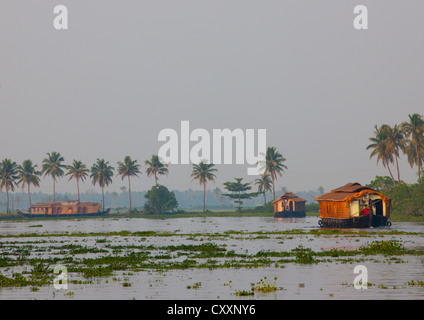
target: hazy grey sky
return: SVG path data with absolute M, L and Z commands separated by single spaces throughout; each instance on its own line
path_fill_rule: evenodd
M 275 145 L 287 160 L 288 170 L 276 184 L 294 191 L 314 189 L 322 185 L 327 191 L 349 182 L 367 183 L 376 175 L 386 175 L 386 169 L 369 158 L 369 151 L 365 150 L 375 125 L 400 123 L 413 113 L 424 113 L 424 18 L 424 2 L 420 0 L 396 1 L 283 0 L 274 1 L 228 0 L 165 0 L 161 1 L 63 0 L 52 1 L 2 0 L 0 6 L 0 93 L 1 122 L 0 158 L 10 158 L 19 163 L 28 158 L 40 165 L 47 152 L 59 151 L 68 163 L 77 158 L 90 166 L 98 158 L 105 158 L 114 166 L 128 154 L 142 163 L 158 150 L 163 143 L 157 141 L 159 131 L 166 128 L 179 129 L 181 120 L 189 120 L 191 129 L 267 129 L 267 145 Z M 173 189 L 199 188 L 198 182 L 191 182 L 191 165 L 172 165 L 168 176 L 159 181 Z M 222 187 L 222 183 L 240 175 L 253 182 L 254 177 L 246 176 L 247 165 L 218 165 L 217 182 L 208 187 Z M 369 30 L 353 29 L 353 8 L 359 4 L 367 5 L 369 13 Z M 53 8 L 57 5 L 66 5 L 69 15 L 69 30 L 55 30 Z M 416 172 L 403 157 L 401 161 L 401 177 L 408 182 L 416 181 Z M 154 183 L 144 175 L 132 183 L 133 190 L 146 190 Z M 56 192 L 75 192 L 75 183 L 63 179 L 57 184 Z M 127 182 L 116 177 L 110 190 L 116 190 Z M 41 190 L 51 192 L 51 180 L 44 179 Z M 87 181 L 80 189 L 94 188 Z

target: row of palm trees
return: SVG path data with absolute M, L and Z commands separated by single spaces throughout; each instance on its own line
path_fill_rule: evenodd
M 30 160 L 24 160 L 21 166 L 9 159 L 4 159 L 0 164 L 0 190 L 6 189 L 7 209 L 9 213 L 9 191 L 13 191 L 20 185 L 23 189 L 27 187 L 29 203 L 31 207 L 31 186 L 40 187 L 40 176 L 51 176 L 53 183 L 53 202 L 55 202 L 55 185 L 58 179 L 64 176 L 69 176 L 69 181 L 74 179 L 77 185 L 78 201 L 80 201 L 80 196 L 79 183 L 84 181 L 90 176 L 93 185 L 98 184 L 102 191 L 102 203 L 104 211 L 104 188 L 111 184 L 115 169 L 109 163 L 103 159 L 97 159 L 90 169 L 81 161 L 75 160 L 69 165 L 65 165 L 63 156 L 57 152 L 47 153 L 47 157 L 42 162 L 41 172 L 36 169 L 39 167 Z M 275 147 L 268 147 L 266 154 L 265 160 L 261 163 L 264 174 L 254 182 L 258 185 L 258 191 L 263 192 L 266 203 L 266 198 L 265 193 L 272 190 L 275 200 L 275 181 L 287 167 L 283 164 L 286 160 L 277 150 Z M 205 211 L 205 205 L 206 185 L 208 181 L 215 181 L 217 169 L 213 163 L 209 163 L 202 160 L 199 164 L 193 164 L 191 177 L 199 182 L 203 187 L 203 211 Z M 137 177 L 142 174 L 141 165 L 127 155 L 123 162 L 117 162 L 117 176 L 121 176 L 122 180 L 128 179 L 129 201 L 129 213 L 132 208 L 131 201 L 131 177 Z M 157 187 L 160 175 L 166 175 L 169 173 L 168 164 L 162 162 L 158 155 L 153 155 L 150 160 L 145 160 L 146 172 L 148 177 L 154 177 L 155 183 Z
M 98 184 L 102 191 L 102 202 L 104 211 L 104 188 L 111 184 L 114 173 L 114 168 L 109 163 L 103 159 L 98 159 L 89 170 L 80 160 L 73 160 L 72 165 L 65 165 L 63 156 L 57 152 L 47 153 L 47 157 L 42 162 L 42 167 L 41 172 L 37 170 L 38 165 L 34 164 L 31 160 L 24 160 L 21 166 L 9 159 L 4 159 L 0 164 L 0 190 L 6 189 L 6 204 L 7 212 L 9 212 L 9 191 L 13 191 L 20 185 L 23 189 L 27 187 L 29 203 L 31 207 L 31 186 L 40 187 L 40 176 L 51 176 L 53 183 L 53 202 L 55 202 L 55 185 L 58 179 L 64 176 L 69 176 L 69 181 L 75 179 L 77 185 L 78 201 L 80 201 L 79 183 L 85 181 L 89 176 L 92 180 L 93 185 Z M 141 174 L 141 165 L 137 163 L 137 160 L 132 160 L 130 156 L 126 156 L 123 162 L 117 162 L 117 175 L 122 177 L 122 180 L 128 178 L 129 193 L 130 211 L 131 213 L 131 182 L 130 178 Z M 145 163 L 147 167 L 146 172 L 148 176 L 154 176 L 156 184 L 157 185 L 159 175 L 168 173 L 167 165 L 160 162 L 157 155 L 153 155 L 151 160 L 146 160 Z
M 377 164 L 382 160 L 383 166 L 387 168 L 390 176 L 393 181 L 394 185 L 398 184 L 401 180 L 399 165 L 400 152 L 406 155 L 411 168 L 417 165 L 417 173 L 419 180 L 423 174 L 424 154 L 424 117 L 416 113 L 408 116 L 410 121 L 400 123 L 402 124 L 392 126 L 384 124 L 379 127 L 375 126 L 374 136 L 368 139 L 373 142 L 366 147 L 367 150 L 371 149 L 370 159 L 375 156 L 377 157 Z M 390 168 L 390 164 L 394 163 L 397 171 L 397 183 Z

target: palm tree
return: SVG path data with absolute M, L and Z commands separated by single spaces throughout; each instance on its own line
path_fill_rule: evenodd
M 412 115 L 408 115 L 409 119 L 409 122 L 402 122 L 401 126 L 406 136 L 409 138 L 407 152 L 408 156 L 408 160 L 412 168 L 414 164 L 418 166 L 418 172 L 419 180 L 421 177 L 421 168 L 423 164 L 424 160 L 424 120 L 421 115 L 415 113 Z
M 21 184 L 23 190 L 24 189 L 26 185 L 28 187 L 28 191 L 29 205 L 31 208 L 31 203 L 30 186 L 33 185 L 36 187 L 40 187 L 40 180 L 39 176 L 41 176 L 41 172 L 37 171 L 36 169 L 37 165 L 34 165 L 31 160 L 26 160 L 24 161 L 23 161 L 22 165 L 18 167 L 18 183 Z
M 399 150 L 405 153 L 406 149 L 406 142 L 403 131 L 400 126 L 396 125 L 392 127 L 387 125 L 383 125 L 384 129 L 386 133 L 386 137 L 387 151 L 394 157 L 396 164 L 398 179 L 398 183 L 400 183 L 400 173 L 398 161 L 399 155 Z
M 158 155 L 152 155 L 151 161 L 147 160 L 146 159 L 145 164 L 147 167 L 146 172 L 149 178 L 152 174 L 155 178 L 155 182 L 156 186 L 158 185 L 158 175 L 167 175 L 169 172 L 168 168 L 168 164 L 166 164 L 162 163 Z
M 261 166 L 262 164 L 261 170 L 264 170 L 264 174 L 269 173 L 271 177 L 272 183 L 273 197 L 275 201 L 275 181 L 277 178 L 277 174 L 282 177 L 282 171 L 283 173 L 285 168 L 287 171 L 287 167 L 282 163 L 287 160 L 277 151 L 276 147 L 268 147 L 266 153 L 265 157 L 265 161 L 261 161 Z
M 65 160 L 64 159 L 60 154 L 60 153 L 54 152 L 50 153 L 47 153 L 47 158 L 43 159 L 42 164 L 42 174 L 44 174 L 44 176 L 49 175 L 52 177 L 53 181 L 53 202 L 55 202 L 55 185 L 57 178 L 61 177 L 65 174 L 64 173 L 63 169 L 67 166 L 61 163 Z
M 216 166 L 212 163 L 209 164 L 202 160 L 199 164 L 193 164 L 193 167 L 191 177 L 193 177 L 193 179 L 199 180 L 199 183 L 203 185 L 203 212 L 205 212 L 205 205 L 206 185 L 207 181 L 215 181 L 216 175 L 212 172 L 216 172 L 218 170 L 217 169 L 213 167 Z
M 80 202 L 80 198 L 79 181 L 84 181 L 88 176 L 89 170 L 86 166 L 85 164 L 78 160 L 73 160 L 73 161 L 72 165 L 69 165 L 65 168 L 69 171 L 65 174 L 70 176 L 69 181 L 72 179 L 75 179 L 77 184 L 78 200 L 78 202 Z
M 6 189 L 7 207 L 7 211 L 5 212 L 9 213 L 8 208 L 9 210 L 9 190 L 14 191 L 15 186 L 17 186 L 16 180 L 18 179 L 18 166 L 15 161 L 14 163 L 9 159 L 4 159 L 0 164 L 0 190 L 3 190 L 3 187 L 7 188 Z
M 374 132 L 374 137 L 370 137 L 369 139 L 372 143 L 366 147 L 366 150 L 373 149 L 370 155 L 370 159 L 375 156 L 377 156 L 377 166 L 380 160 L 383 162 L 383 166 L 387 168 L 391 177 L 393 181 L 394 185 L 396 185 L 396 182 L 394 178 L 390 169 L 389 163 L 393 163 L 393 154 L 392 150 L 388 146 L 388 138 L 387 140 L 388 132 L 388 127 L 390 126 L 385 125 L 381 125 L 379 129 L 376 124 Z
M 270 174 L 265 173 L 259 178 L 255 179 L 255 185 L 258 185 L 258 191 L 263 193 L 264 197 L 264 206 L 266 203 L 266 192 L 271 191 L 272 191 L 272 181 L 270 175 Z
M 130 156 L 126 156 L 124 160 L 124 162 L 118 162 L 118 175 L 122 175 L 122 180 L 126 177 L 128 177 L 129 197 L 129 213 L 131 214 L 132 205 L 131 198 L 131 190 L 130 177 L 133 176 L 137 176 L 138 178 L 138 174 L 142 174 L 140 170 L 141 166 L 137 164 L 137 160 L 132 161 Z
M 103 159 L 97 159 L 97 161 L 91 168 L 91 173 L 90 178 L 92 178 L 92 184 L 95 185 L 98 183 L 102 190 L 102 202 L 103 212 L 105 207 L 104 204 L 104 188 L 110 184 L 112 183 L 113 172 L 114 168 L 110 166 L 108 162 Z

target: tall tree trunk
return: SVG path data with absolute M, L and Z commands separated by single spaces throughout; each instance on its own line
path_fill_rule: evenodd
M 104 187 L 102 187 L 102 204 L 103 212 L 105 208 L 104 201 Z
M 80 179 L 76 178 L 77 184 L 78 199 L 78 202 L 80 202 L 80 197 L 79 184 L 79 180 Z
M 386 166 L 389 172 L 390 176 L 391 177 L 394 184 L 396 187 L 396 183 L 391 171 L 389 166 L 389 162 L 386 160 L 383 161 L 386 163 Z
M 55 179 L 53 176 L 53 202 L 55 202 Z
M 274 176 L 275 175 L 271 174 L 273 189 L 273 200 L 275 200 L 275 193 L 274 180 Z
M 155 183 L 157 187 L 158 183 L 157 181 L 158 181 L 157 177 L 157 173 L 155 171 Z
M 400 173 L 398 161 L 398 157 L 395 155 L 396 164 L 398 177 L 398 185 L 400 182 Z
M 129 194 L 129 214 L 133 213 L 132 212 L 132 208 L 131 195 L 131 187 L 130 182 L 130 178 L 128 175 Z
M 30 185 L 28 182 L 28 191 L 29 203 L 29 207 L 31 207 L 31 202 L 30 189 Z
M 263 192 L 264 198 L 264 205 L 266 205 L 266 192 L 265 191 Z
M 7 184 L 8 182 L 6 181 L 6 191 L 7 205 L 7 209 L 6 213 L 9 213 L 9 197 L 8 188 L 8 184 Z
M 205 212 L 205 198 L 206 186 L 206 182 L 204 182 L 203 185 L 203 212 Z

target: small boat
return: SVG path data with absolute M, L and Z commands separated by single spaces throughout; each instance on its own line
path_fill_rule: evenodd
M 28 211 L 21 210 L 17 210 L 18 214 L 24 217 L 30 218 L 39 217 L 88 217 L 105 215 L 109 213 L 110 209 L 103 211 L 101 209 L 101 205 L 93 203 L 86 202 L 82 202 L 70 200 L 70 201 L 47 203 L 36 204 L 31 206 Z
M 302 218 L 306 216 L 305 206 L 306 200 L 305 200 L 290 192 L 287 192 L 277 199 L 272 202 L 274 207 L 274 218 Z
M 320 218 L 319 223 L 320 227 L 329 228 L 364 228 L 386 226 L 392 226 L 389 220 L 391 209 L 391 199 L 385 196 L 381 193 L 368 187 L 362 185 L 358 183 L 349 183 L 344 186 L 333 190 L 316 198 L 320 205 Z

